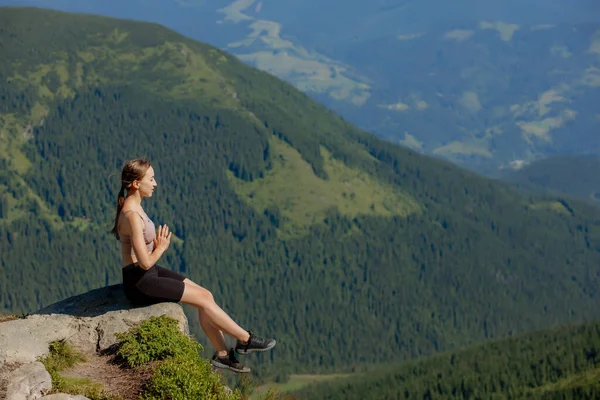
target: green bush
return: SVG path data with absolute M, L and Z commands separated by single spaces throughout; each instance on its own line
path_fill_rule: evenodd
M 159 361 L 171 357 L 188 357 L 193 354 L 197 354 L 202 350 L 202 346 L 185 335 L 178 329 L 176 320 L 170 317 L 163 315 L 158 317 L 151 317 L 138 326 L 131 329 L 124 333 L 117 333 L 116 337 L 120 341 L 117 356 L 121 357 L 130 368 L 134 368 L 148 363 L 154 361 Z
M 147 383 L 146 389 L 140 398 L 145 400 L 164 399 L 174 400 L 195 399 L 217 399 L 222 400 L 237 399 L 241 397 L 239 390 L 231 391 L 222 383 L 220 375 L 212 370 L 210 363 L 199 355 L 203 347 L 179 330 L 176 319 L 163 315 L 158 317 L 152 317 L 126 332 L 117 334 L 117 338 L 120 342 L 117 355 L 123 359 L 125 364 L 133 368 L 154 361 L 159 361 L 153 368 L 152 376 Z
M 158 365 L 153 371 L 153 375 L 147 385 L 147 389 L 142 396 L 142 400 L 158 400 L 166 399 L 175 400 L 198 399 L 217 399 L 221 400 L 238 399 L 241 397 L 239 391 L 232 391 L 224 386 L 221 381 L 221 376 L 213 371 L 211 366 L 208 361 L 203 359 L 199 356 L 193 357 L 191 356 L 183 358 L 179 357 L 166 360 Z
M 44 365 L 46 369 L 50 374 L 72 367 L 78 362 L 85 361 L 85 357 L 64 340 L 57 340 L 49 344 L 49 353 L 40 360 Z

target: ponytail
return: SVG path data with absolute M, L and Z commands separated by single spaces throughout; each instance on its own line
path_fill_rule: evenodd
M 122 181 L 122 185 L 117 197 L 117 206 L 113 229 L 112 228 L 111 232 L 117 239 L 119 239 L 118 226 L 118 222 L 119 216 L 123 207 L 126 196 L 126 183 Z

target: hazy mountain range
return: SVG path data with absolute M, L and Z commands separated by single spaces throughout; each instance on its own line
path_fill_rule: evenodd
M 532 161 L 551 154 L 596 153 L 600 150 L 600 112 L 596 104 L 600 104 L 600 6 L 593 0 L 561 1 L 484 1 L 464 0 L 453 2 L 434 0 L 327 1 L 247 0 L 213 2 L 176 0 L 119 2 L 115 1 L 35 0 L 23 1 L 1 0 L 0 4 L 34 5 L 78 12 L 94 13 L 161 23 L 193 38 L 208 42 L 236 55 L 249 64 L 270 72 L 288 81 L 342 115 L 347 120 L 385 139 L 494 175 L 515 160 Z

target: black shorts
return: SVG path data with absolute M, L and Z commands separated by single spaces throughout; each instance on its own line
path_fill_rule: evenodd
M 140 267 L 138 263 L 133 263 L 122 268 L 123 286 L 127 299 L 136 305 L 149 305 L 164 302 L 180 302 L 183 294 L 185 285 L 183 281 L 186 277 L 170 270 L 161 267 L 156 264 L 146 271 Z

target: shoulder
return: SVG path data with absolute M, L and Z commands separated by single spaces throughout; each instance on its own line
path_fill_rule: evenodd
M 132 209 L 122 210 L 123 216 L 123 220 L 127 222 L 132 225 L 139 225 L 142 221 L 141 215 L 139 211 Z

